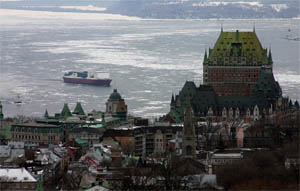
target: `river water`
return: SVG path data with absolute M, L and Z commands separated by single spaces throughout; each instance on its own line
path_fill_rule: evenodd
M 172 93 L 178 93 L 184 84 L 186 80 L 193 80 L 198 86 L 202 81 L 202 62 L 205 50 L 213 46 L 217 39 L 222 25 L 225 31 L 253 31 L 253 26 L 264 48 L 271 47 L 274 64 L 273 69 L 276 80 L 280 83 L 284 95 L 299 100 L 300 86 L 300 74 L 299 41 L 287 40 L 286 36 L 292 38 L 300 36 L 300 19 L 243 20 L 146 20 L 115 15 L 107 15 L 83 13 L 56 13 L 37 11 L 25 11 L 7 10 L 1 9 L 0 14 L 1 21 L 0 36 L 1 63 L 0 68 L 0 98 L 2 102 L 5 116 L 25 115 L 30 116 L 42 116 L 46 108 L 51 115 L 61 111 L 64 103 L 69 103 L 70 109 L 73 110 L 77 101 L 81 102 L 85 111 L 89 112 L 94 110 L 105 111 L 105 102 L 116 87 L 128 106 L 129 114 L 146 117 L 163 115 L 168 112 Z M 62 77 L 65 72 L 70 70 L 81 71 L 102 71 L 109 72 L 113 81 L 110 87 L 101 87 L 67 84 L 63 83 Z M 14 104 L 20 99 L 23 104 Z

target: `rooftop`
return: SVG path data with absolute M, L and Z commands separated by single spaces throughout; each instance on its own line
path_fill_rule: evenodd
M 37 180 L 24 168 L 0 168 L 0 178 L 1 182 L 37 182 Z

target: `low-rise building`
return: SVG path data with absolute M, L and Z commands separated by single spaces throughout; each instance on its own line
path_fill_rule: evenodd
M 72 140 L 78 138 L 87 142 L 88 142 L 89 147 L 93 146 L 93 144 L 97 144 L 101 142 L 102 137 L 105 130 L 104 128 L 93 128 L 83 127 L 81 128 L 74 128 L 69 131 L 69 139 Z
M 25 142 L 15 142 L 11 141 L 7 143 L 9 144 L 7 145 L 0 145 L 0 158 L 13 158 L 11 159 L 23 157 L 25 156 L 24 143 Z
M 35 190 L 37 186 L 37 180 L 24 168 L 0 168 L 0 190 Z

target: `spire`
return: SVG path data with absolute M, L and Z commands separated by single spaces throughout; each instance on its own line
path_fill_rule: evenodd
M 223 22 L 221 22 L 221 33 L 223 33 Z
M 207 52 L 205 48 L 205 53 L 203 63 L 206 63 L 207 61 Z
M 186 99 L 187 106 L 185 111 L 184 120 L 184 134 L 187 135 L 193 135 L 195 134 L 194 130 L 193 121 L 193 112 L 190 100 L 190 98 L 188 95 Z
M 44 115 L 45 118 L 48 118 L 49 116 L 47 109 L 46 108 Z
M 171 105 L 171 106 L 175 104 L 175 101 L 173 93 L 172 92 Z
M 269 64 L 273 64 L 271 50 L 271 46 L 269 49 L 268 58 L 268 62 Z
M 255 32 L 255 24 L 254 22 L 253 29 L 254 34 Z
M 69 108 L 67 103 L 65 103 L 63 109 L 61 113 L 61 117 L 65 118 L 69 117 L 73 116 L 72 115 Z
M 85 113 L 82 107 L 80 102 L 77 102 L 76 106 L 73 113 L 79 115 L 85 115 Z

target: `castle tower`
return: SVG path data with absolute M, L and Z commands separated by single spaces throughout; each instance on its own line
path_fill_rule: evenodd
M 185 111 L 184 118 L 183 136 L 182 143 L 182 156 L 187 157 L 194 158 L 196 153 L 196 141 L 195 130 L 193 120 L 193 112 L 189 96 L 187 98 L 187 107 Z
M 215 44 L 213 49 L 209 49 L 209 56 L 205 53 L 203 61 L 203 81 L 205 85 L 211 85 L 218 96 L 253 96 L 253 91 L 258 81 L 260 73 L 262 68 L 268 68 L 272 70 L 273 61 L 272 58 L 271 51 L 263 48 L 254 30 L 253 32 L 242 32 L 238 31 L 232 32 L 221 32 L 217 41 Z

